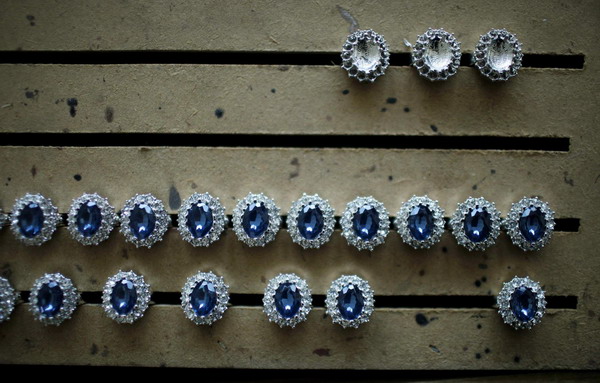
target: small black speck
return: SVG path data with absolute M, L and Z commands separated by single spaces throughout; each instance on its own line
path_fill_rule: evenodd
M 7 177 L 7 181 L 11 182 L 10 181 L 13 179 L 11 177 Z
M 404 109 L 404 113 L 405 111 L 406 113 L 410 112 L 410 108 L 408 107 L 404 107 L 403 111 Z
M 574 182 L 573 179 L 568 177 L 568 172 L 565 171 L 564 174 L 564 182 L 569 185 L 572 186 L 574 186 Z
M 420 270 L 419 272 L 419 276 L 424 276 L 425 274 L 425 270 Z
M 480 269 L 484 270 L 488 268 L 488 265 L 486 264 L 480 264 L 478 265 L 479 269 Z
M 113 121 L 114 117 L 114 110 L 112 107 L 108 106 L 105 110 L 105 120 L 109 123 L 111 123 Z
M 32 175 L 32 177 L 35 177 L 37 173 L 37 169 L 35 165 L 33 165 L 30 171 Z
M 477 190 L 477 186 L 478 188 L 477 184 L 476 184 L 472 186 L 472 190 Z
M 169 190 L 169 207 L 173 210 L 177 210 L 180 208 L 181 204 L 181 198 L 179 193 L 175 186 L 171 186 Z
M 349 90 L 347 89 L 346 89 L 342 91 L 342 94 L 346 95 L 349 94 Z
M 386 112 L 387 110 L 387 108 L 381 108 L 381 112 Z
M 35 17 L 32 15 L 27 15 L 26 18 L 30 23 L 30 26 L 35 26 Z
M 476 359 L 481 359 L 481 354 L 480 353 L 476 353 L 475 355 Z
M 67 104 L 69 107 L 69 114 L 72 116 L 70 117 L 75 117 L 77 112 L 76 108 L 78 104 L 78 100 L 75 98 L 70 98 L 68 99 L 67 100 Z
M 508 264 L 507 269 L 511 269 L 511 266 L 509 265 Z
M 481 282 L 480 280 L 476 280 L 474 283 L 474 284 L 476 287 L 480 287 L 481 286 Z
M 395 104 L 397 101 L 398 100 L 394 97 L 389 97 L 388 99 L 387 97 L 386 103 L 389 104 Z
M 426 326 L 429 322 L 429 321 L 424 314 L 418 313 L 415 317 L 416 322 L 421 326 Z
M 480 325 L 479 323 L 477 326 L 477 329 L 481 329 L 482 327 L 481 323 Z
M 393 176 L 391 175 L 388 176 L 388 181 L 393 181 Z
M 271 91 L 271 93 L 276 93 L 276 89 L 274 88 L 272 88 Z
M 76 174 L 72 177 L 77 181 L 81 181 L 82 177 L 81 175 L 77 174 Z
M 492 351 L 488 348 L 487 348 L 483 351 L 487 354 L 488 354 Z
M 76 269 L 80 272 L 83 272 L 83 269 L 80 265 L 76 264 L 75 265 Z
M 437 126 L 433 125 L 430 125 L 431 130 L 434 132 L 438 132 L 438 130 Z
M 484 275 L 481 279 L 482 282 L 487 282 L 487 277 L 485 276 Z
M 36 90 L 32 91 L 26 91 L 25 94 L 26 98 L 31 99 L 35 99 L 33 98 L 37 97 L 38 91 Z
M 158 110 L 162 110 L 162 107 L 160 106 L 159 105 Z
M 463 347 L 463 351 L 467 351 L 468 349 L 468 347 Z
M 490 173 L 491 171 L 491 174 L 496 174 L 496 170 L 495 169 L 491 169 Z
M 224 110 L 220 108 L 219 108 L 215 110 L 215 116 L 218 118 L 222 118 L 224 113 Z
M 448 252 L 448 248 L 444 246 L 443 248 L 442 246 L 442 251 L 443 253 L 447 253 Z
M 520 357 L 519 356 L 515 356 L 514 358 L 514 362 L 517 363 L 521 362 L 520 361 Z
M 93 343 L 90 350 L 90 354 L 92 355 L 96 355 L 98 352 L 98 348 L 96 344 L 94 343 Z

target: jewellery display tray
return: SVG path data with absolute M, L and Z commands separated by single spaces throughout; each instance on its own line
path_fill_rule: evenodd
M 250 192 L 269 195 L 286 215 L 291 203 L 307 192 L 329 200 L 338 219 L 348 201 L 369 194 L 386 205 L 392 217 L 410 196 L 425 194 L 438 201 L 448 217 L 467 196 L 487 198 L 506 216 L 512 203 L 533 195 L 549 203 L 557 214 L 553 239 L 540 251 L 523 252 L 502 232 L 495 245 L 483 252 L 470 252 L 457 244 L 447 226 L 440 242 L 429 249 L 413 250 L 394 230 L 372 253 L 348 246 L 337 225 L 330 242 L 317 249 L 301 249 L 283 228 L 267 246 L 253 249 L 238 241 L 230 225 L 220 239 L 206 248 L 194 248 L 172 227 L 150 250 L 127 243 L 117 229 L 99 246 L 84 246 L 74 241 L 63 223 L 50 241 L 39 247 L 20 244 L 6 226 L 0 232 L 0 273 L 23 295 L 9 321 L 0 325 L 0 364 L 148 366 L 271 369 L 480 370 L 594 370 L 600 368 L 600 235 L 600 137 L 598 110 L 600 8 L 595 1 L 568 2 L 544 1 L 537 7 L 521 1 L 425 1 L 337 2 L 135 1 L 97 0 L 82 2 L 8 1 L 0 3 L 0 208 L 6 213 L 24 193 L 40 193 L 52 199 L 64 219 L 73 199 L 84 193 L 100 193 L 118 210 L 136 193 L 151 193 L 164 202 L 169 214 L 176 215 L 180 202 L 196 191 L 219 197 L 230 217 L 238 199 Z M 391 48 L 390 67 L 373 84 L 361 84 L 339 67 L 341 46 L 355 23 L 383 34 Z M 410 66 L 410 50 L 402 41 L 412 41 L 431 26 L 455 33 L 463 54 L 457 74 L 446 81 L 430 82 Z M 35 322 L 25 302 L 33 281 L 47 272 L 69 276 L 83 297 L 72 318 L 56 328 Z M 266 282 L 280 273 L 294 273 L 306 280 L 312 291 L 314 310 L 293 330 L 269 322 L 261 307 Z M 523 66 L 516 77 L 502 83 L 488 81 L 469 61 L 478 37 L 492 28 L 507 28 L 523 42 Z M 324 296 L 331 282 L 345 273 L 368 280 L 375 293 L 375 309 L 369 322 L 356 329 L 343 329 L 325 316 Z M 213 326 L 197 326 L 184 316 L 178 296 L 187 278 L 199 271 L 214 271 L 230 286 L 231 306 Z M 548 303 L 545 317 L 534 329 L 516 331 L 503 323 L 495 305 L 496 294 L 515 275 L 541 281 Z M 142 274 L 154 293 L 145 316 L 131 325 L 119 324 L 104 316 L 100 293 L 107 278 L 120 270 Z

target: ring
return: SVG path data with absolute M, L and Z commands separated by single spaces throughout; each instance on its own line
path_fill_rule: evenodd
M 367 249 L 371 251 L 377 246 L 384 243 L 386 236 L 388 235 L 390 222 L 388 213 L 382 203 L 370 196 L 368 197 L 358 197 L 354 200 L 348 203 L 346 209 L 341 218 L 342 234 L 346 239 L 349 245 L 352 245 L 361 250 Z
M 459 204 L 450 222 L 453 233 L 458 243 L 466 248 L 470 251 L 482 251 L 495 244 L 496 239 L 500 233 L 500 213 L 496 208 L 494 203 L 488 201 L 483 198 L 476 198 L 470 197 L 464 202 Z
M 346 41 L 343 46 L 341 55 L 342 61 L 342 67 L 347 71 L 349 76 L 357 79 L 361 82 L 373 82 L 377 77 L 382 76 L 389 65 L 389 51 L 387 43 L 382 35 L 380 35 L 371 30 L 358 30 L 348 36 Z
M 12 217 L 11 228 L 13 233 L 17 239 L 26 245 L 34 245 L 38 246 L 50 240 L 57 226 L 61 219 L 57 209 L 52 203 L 50 199 L 45 197 L 40 194 L 27 194 L 23 197 L 16 200 L 12 210 Z
M 360 324 L 368 322 L 374 310 L 374 294 L 367 281 L 364 280 L 355 275 L 344 275 L 332 282 L 326 296 L 326 314 L 332 317 L 333 323 L 337 323 L 345 328 L 349 327 L 358 328 Z
M 328 201 L 321 198 L 317 195 L 304 195 L 292 204 L 288 214 L 287 221 L 288 231 L 293 241 L 301 246 L 305 249 L 312 248 L 320 248 L 320 246 L 328 242 L 335 226 L 334 210 L 330 205 Z
M 139 276 L 132 271 L 126 272 L 120 271 L 108 279 L 104 287 L 102 296 L 103 304 L 103 308 L 108 317 L 119 323 L 126 323 L 131 324 L 143 316 L 149 304 L 151 294 L 150 287 L 145 281 L 143 276 Z
M 521 43 L 517 40 L 516 36 L 504 29 L 493 29 L 481 36 L 474 53 L 474 63 L 481 73 L 493 81 L 505 81 L 516 75 L 522 64 L 522 60 L 523 56 Z
M 397 215 L 395 222 L 396 229 L 405 243 L 409 245 L 415 249 L 428 248 L 439 242 L 444 231 L 444 210 L 439 206 L 438 201 L 431 200 L 428 196 L 414 196 L 403 204 Z
M 270 322 L 274 322 L 281 327 L 287 326 L 293 328 L 298 324 L 306 320 L 308 315 L 312 308 L 312 300 L 311 291 L 308 287 L 306 281 L 294 274 L 280 274 L 270 280 L 265 289 L 263 300 L 263 310 L 266 314 Z
M 8 215 L 3 212 L 1 208 L 0 211 L 0 230 L 9 222 L 9 218 Z
M 427 78 L 432 81 L 441 80 L 446 80 L 451 76 L 455 75 L 460 64 L 461 55 L 460 44 L 452 34 L 441 29 L 433 29 L 429 28 L 426 32 L 418 37 L 412 52 L 412 64 L 418 71 L 420 75 Z
M 221 318 L 227 309 L 227 305 L 229 301 L 229 286 L 225 284 L 223 278 L 210 272 L 205 273 L 200 272 L 188 278 L 181 292 L 181 306 L 184 312 L 185 316 L 197 325 L 210 325 Z
M 198 193 L 194 193 L 183 203 L 178 212 L 178 231 L 183 239 L 196 247 L 200 246 L 205 247 L 219 239 L 227 224 L 227 219 L 225 215 L 225 210 L 218 198 L 213 197 L 207 193 L 202 194 Z
M 142 246 L 150 248 L 152 245 L 161 240 L 168 227 L 170 218 L 165 209 L 163 202 L 155 197 L 151 194 L 136 195 L 136 196 L 128 200 L 125 204 L 121 214 L 121 224 L 120 231 L 125 237 L 127 241 L 133 243 L 138 247 Z
M 530 329 L 540 322 L 545 312 L 546 302 L 544 292 L 538 282 L 532 281 L 529 277 L 521 278 L 516 276 L 510 281 L 505 283 L 497 298 L 498 312 L 502 317 L 504 322 L 516 329 Z
M 554 219 L 555 212 L 550 208 L 548 204 L 536 198 L 529 198 L 525 197 L 518 202 L 513 204 L 507 218 L 504 223 L 505 228 L 513 243 L 515 245 L 526 251 L 535 250 L 539 250 L 547 244 L 552 236 L 555 224 Z
M 0 323 L 10 320 L 10 316 L 14 309 L 16 302 L 19 298 L 19 294 L 15 291 L 8 280 L 4 278 L 0 277 Z
M 281 219 L 279 215 L 280 210 L 274 202 L 274 201 L 263 194 L 255 194 L 249 193 L 244 199 L 239 200 L 233 212 L 233 228 L 239 240 L 252 247 L 257 246 L 264 246 L 274 240 L 281 224 Z
M 70 279 L 58 273 L 46 274 L 40 278 L 36 279 L 30 292 L 29 302 L 30 304 L 29 310 L 33 313 L 35 319 L 40 321 L 45 325 L 53 325 L 58 326 L 64 321 L 70 318 L 76 307 L 80 297 L 78 292 Z
M 97 245 L 107 239 L 112 231 L 117 220 L 114 207 L 110 205 L 107 199 L 95 193 L 93 194 L 84 194 L 80 197 L 73 200 L 68 216 L 68 228 L 72 237 L 83 245 Z

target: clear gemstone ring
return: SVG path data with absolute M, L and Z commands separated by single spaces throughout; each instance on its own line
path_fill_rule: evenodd
M 504 29 L 493 29 L 481 36 L 474 53 L 473 59 L 475 65 L 483 75 L 494 81 L 505 81 L 516 75 L 522 64 L 523 53 L 521 44 L 518 40 L 515 35 Z
M 80 296 L 71 280 L 58 272 L 53 274 L 46 274 L 35 281 L 31 289 L 29 301 L 30 305 L 29 309 L 33 314 L 35 319 L 46 325 L 53 325 L 58 326 L 64 321 L 70 318 L 77 306 Z
M 344 275 L 332 282 L 326 296 L 326 313 L 332 317 L 333 323 L 339 324 L 345 328 L 349 327 L 358 328 L 360 324 L 368 322 L 374 310 L 374 293 L 368 282 L 355 275 Z
M 306 320 L 308 315 L 312 308 L 312 297 L 311 292 L 305 280 L 294 274 L 280 274 L 269 281 L 265 289 L 263 300 L 263 309 L 270 321 L 275 323 L 282 327 L 293 327 Z
M 389 65 L 389 49 L 384 37 L 371 30 L 358 30 L 348 36 L 346 41 L 343 46 L 341 55 L 342 61 L 342 68 L 346 70 L 349 76 L 357 79 L 361 82 L 373 82 L 377 77 L 382 76 Z
M 515 276 L 511 281 L 504 283 L 503 287 L 498 295 L 497 299 L 498 311 L 505 323 L 511 326 L 515 329 L 530 329 L 534 326 L 539 323 L 545 312 L 546 304 L 545 295 L 539 283 L 531 280 L 529 277 L 521 278 Z
M 17 239 L 26 245 L 34 245 L 38 246 L 50 240 L 57 226 L 61 219 L 57 209 L 52 203 L 50 199 L 45 197 L 40 194 L 27 194 L 23 197 L 16 200 L 12 210 L 12 217 L 11 228 L 13 233 Z
M 461 55 L 460 44 L 452 34 L 441 29 L 429 29 L 418 37 L 412 51 L 412 64 L 418 71 L 420 75 L 432 81 L 445 80 L 451 76 L 455 75 L 460 64 Z
M 495 240 L 499 236 L 501 224 L 500 213 L 496 208 L 494 203 L 488 201 L 483 198 L 476 198 L 470 197 L 464 202 L 459 204 L 450 221 L 453 233 L 459 245 L 463 246 L 470 251 L 482 251 L 495 244 Z
M 108 279 L 103 290 L 102 301 L 103 309 L 108 317 L 119 323 L 126 323 L 130 324 L 141 318 L 148 307 L 151 294 L 150 286 L 145 281 L 143 276 L 139 276 L 132 271 L 126 272 L 120 271 Z

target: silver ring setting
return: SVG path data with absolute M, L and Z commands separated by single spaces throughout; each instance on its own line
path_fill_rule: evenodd
M 522 47 L 516 36 L 504 29 L 493 29 L 481 36 L 474 53 L 474 63 L 481 73 L 493 81 L 505 81 L 512 77 L 516 76 L 522 64 L 523 53 L 522 52 Z
M 8 214 L 4 213 L 1 208 L 0 211 L 0 231 L 9 221 L 9 219 Z
M 351 327 L 358 328 L 360 324 L 368 322 L 374 310 L 374 293 L 368 282 L 355 275 L 344 275 L 332 282 L 326 296 L 326 314 L 332 317 L 333 323 L 337 323 L 346 328 Z
M 389 51 L 387 43 L 382 35 L 380 35 L 369 29 L 370 30 L 359 30 L 349 35 L 342 48 L 341 59 L 342 57 L 342 68 L 348 72 L 349 77 L 355 78 L 361 82 L 373 82 L 378 77 L 384 75 L 385 71 L 389 65 Z
M 507 218 L 504 222 L 504 226 L 514 245 L 515 245 L 526 251 L 539 250 L 543 248 L 549 241 L 553 234 L 555 223 L 554 219 L 555 213 L 548 204 L 536 198 L 529 198 L 525 197 L 518 202 L 513 204 Z
M 16 302 L 19 298 L 19 294 L 15 291 L 8 280 L 4 278 L 0 277 L 0 323 L 10 320 L 10 316 L 14 309 Z
M 432 81 L 442 80 L 446 80 L 451 76 L 455 75 L 460 64 L 461 55 L 460 44 L 452 34 L 441 29 L 433 29 L 429 28 L 426 32 L 418 37 L 412 52 L 412 64 L 418 71 L 420 75 Z
M 219 239 L 227 224 L 227 218 L 225 214 L 225 210 L 219 199 L 214 197 L 207 193 L 202 194 L 198 193 L 194 193 L 183 203 L 178 212 L 178 230 L 182 238 L 191 244 L 195 247 L 206 247 Z
M 327 200 L 320 198 L 318 194 L 312 195 L 303 194 L 303 196 L 291 205 L 287 218 L 288 231 L 293 241 L 301 246 L 305 249 L 314 248 L 319 248 L 329 241 L 335 226 L 334 210 Z
M 103 290 L 102 301 L 103 309 L 108 317 L 119 323 L 125 323 L 130 324 L 141 318 L 148 307 L 151 294 L 150 286 L 145 281 L 143 276 L 139 276 L 132 271 L 126 272 L 120 271 L 108 279 Z
M 154 244 L 162 239 L 169 225 L 170 218 L 165 209 L 163 202 L 155 197 L 151 194 L 147 194 L 137 195 L 128 200 L 125 204 L 121 214 L 121 224 L 120 231 L 125 237 L 126 241 L 135 244 L 136 247 L 144 247 L 151 248 Z
M 12 217 L 11 228 L 13 233 L 17 239 L 26 245 L 31 246 L 38 246 L 50 240 L 57 227 L 61 219 L 57 209 L 52 203 L 50 199 L 45 197 L 40 194 L 27 194 L 23 197 L 16 200 L 12 210 Z
M 439 242 L 444 231 L 444 210 L 439 206 L 438 202 L 431 199 L 426 195 L 424 196 L 414 196 L 404 203 L 397 214 L 395 221 L 396 228 L 405 243 L 416 249 L 429 248 Z
M 233 229 L 239 240 L 251 247 L 260 246 L 264 246 L 274 240 L 281 224 L 280 210 L 273 200 L 267 197 L 263 193 L 255 194 L 249 193 L 246 197 L 238 202 L 233 212 Z
M 348 203 L 346 209 L 341 218 L 342 234 L 346 239 L 349 245 L 355 246 L 359 250 L 367 250 L 372 251 L 377 246 L 384 243 L 389 231 L 390 222 L 389 215 L 383 204 L 369 195 L 368 197 L 358 197 L 354 200 Z
M 41 322 L 45 325 L 53 325 L 58 326 L 64 321 L 70 318 L 77 306 L 80 296 L 71 280 L 58 272 L 53 274 L 46 274 L 35 281 L 30 291 L 29 308 L 33 314 L 35 319 Z
M 532 281 L 529 277 L 521 278 L 515 276 L 512 280 L 504 284 L 497 298 L 498 311 L 505 323 L 511 326 L 515 329 L 530 329 L 541 321 L 541 319 L 544 315 L 546 306 L 545 294 L 538 282 Z
M 118 219 L 115 213 L 114 207 L 110 204 L 106 198 L 102 197 L 95 193 L 91 194 L 83 194 L 80 198 L 74 199 L 69 211 L 68 218 L 68 228 L 71 235 L 75 240 L 84 245 L 97 245 L 108 238 Z
M 200 272 L 188 278 L 182 290 L 181 297 L 181 306 L 186 317 L 197 325 L 211 325 L 222 317 L 227 308 L 229 300 L 229 286 L 225 284 L 223 278 L 210 272 Z
M 483 198 L 476 198 L 470 197 L 464 202 L 459 204 L 450 221 L 453 233 L 459 245 L 463 246 L 470 251 L 482 251 L 495 244 L 496 239 L 500 233 L 501 222 L 500 217 L 500 213 L 496 208 L 494 203 L 488 201 Z
M 280 274 L 270 280 L 265 289 L 263 300 L 263 310 L 266 314 L 270 322 L 274 322 L 281 327 L 293 327 L 306 320 L 308 315 L 312 308 L 312 297 L 311 292 L 305 280 L 294 274 Z

